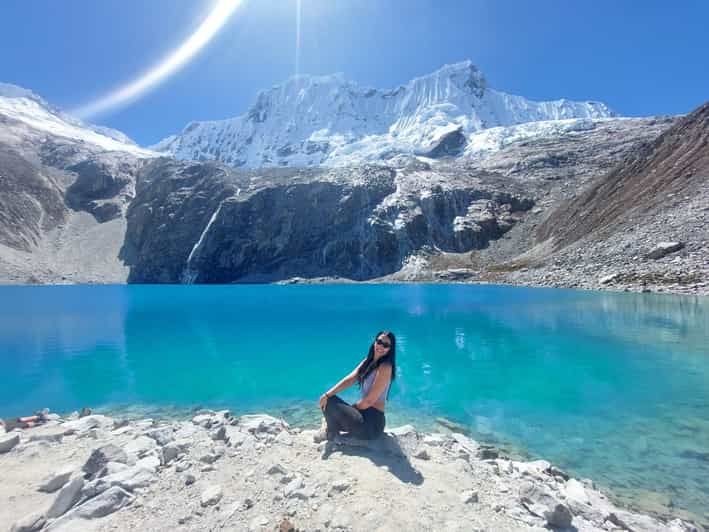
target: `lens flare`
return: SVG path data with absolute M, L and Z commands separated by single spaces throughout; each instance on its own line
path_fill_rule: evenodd
M 241 4 L 243 0 L 217 0 L 212 10 L 195 32 L 191 36 L 156 65 L 138 78 L 120 87 L 108 94 L 92 102 L 73 110 L 72 114 L 84 119 L 91 118 L 108 111 L 135 101 L 150 90 L 157 86 L 179 70 L 211 40 L 224 25 L 235 10 Z

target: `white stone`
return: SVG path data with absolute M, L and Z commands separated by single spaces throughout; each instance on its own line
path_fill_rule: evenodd
M 53 493 L 65 485 L 69 480 L 72 475 L 78 468 L 76 465 L 71 464 L 62 467 L 51 473 L 40 485 L 38 489 L 39 491 L 47 493 Z
M 238 425 L 241 429 L 254 434 L 266 433 L 275 435 L 284 430 L 288 429 L 289 425 L 284 420 L 275 418 L 268 415 L 259 414 L 255 415 L 244 415 L 239 418 Z
M 0 454 L 9 452 L 12 449 L 20 442 L 20 434 L 15 434 L 13 435 L 6 435 L 0 436 Z
M 470 504 L 478 502 L 478 493 L 473 490 L 466 490 L 461 493 L 460 500 L 465 504 Z
M 73 515 L 87 519 L 92 519 L 106 516 L 118 510 L 127 504 L 133 499 L 132 495 L 120 487 L 114 486 L 76 507 L 67 517 L 73 517 Z
M 157 447 L 155 440 L 146 436 L 138 436 L 138 437 L 130 441 L 123 446 L 124 451 L 129 455 L 133 455 L 137 458 L 141 458 L 147 455 L 151 451 L 155 450 Z
M 575 501 L 587 504 L 589 503 L 589 499 L 584 487 L 582 483 L 577 480 L 573 478 L 568 480 L 565 484 L 564 488 L 564 492 L 567 498 L 575 500 Z
M 141 459 L 136 462 L 136 467 L 140 467 L 148 470 L 152 472 L 156 472 L 161 465 L 160 458 L 154 454 L 150 454 Z
M 102 415 L 91 415 L 75 420 L 66 422 L 61 425 L 65 435 L 72 434 L 76 434 L 80 435 L 88 433 L 91 429 L 100 428 L 109 430 L 112 429 L 114 422 L 112 418 Z
M 55 518 L 60 516 L 67 512 L 79 499 L 84 483 L 84 478 L 78 475 L 71 478 L 68 483 L 63 486 L 58 493 L 52 504 L 46 513 L 46 518 Z
M 218 503 L 222 499 L 223 494 L 221 486 L 217 485 L 212 485 L 204 489 L 200 497 L 200 502 L 203 507 L 214 505 Z
M 34 532 L 39 530 L 46 524 L 46 519 L 42 513 L 34 513 L 14 523 L 9 532 Z

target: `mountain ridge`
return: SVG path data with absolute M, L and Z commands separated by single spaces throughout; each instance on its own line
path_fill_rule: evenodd
M 537 102 L 491 89 L 481 71 L 469 60 L 451 64 L 392 89 L 374 89 L 346 80 L 342 74 L 318 76 L 295 76 L 258 94 L 254 102 L 243 115 L 222 120 L 189 123 L 180 134 L 170 136 L 149 148 L 185 160 L 216 160 L 234 167 L 248 168 L 282 166 L 343 166 L 368 162 L 390 161 L 399 156 L 437 157 L 462 154 L 472 135 L 490 128 L 551 120 L 612 118 L 618 115 L 601 102 L 576 102 L 564 99 Z

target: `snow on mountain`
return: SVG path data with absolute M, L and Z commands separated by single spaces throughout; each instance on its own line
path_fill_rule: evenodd
M 145 157 L 156 156 L 154 152 L 141 148 L 125 135 L 118 131 L 106 127 L 87 124 L 56 109 L 40 97 L 31 91 L 11 84 L 0 83 L 0 114 L 23 123 L 32 129 L 75 140 L 82 141 L 108 151 L 119 151 L 128 152 L 138 156 Z
M 180 134 L 168 137 L 151 148 L 182 159 L 219 160 L 236 167 L 295 166 L 337 166 L 369 161 L 390 160 L 398 156 L 439 157 L 443 155 L 474 155 L 477 144 L 484 150 L 504 143 L 503 137 L 538 136 L 559 128 L 549 125 L 548 121 L 570 121 L 561 128 L 585 127 L 590 121 L 616 116 L 605 104 L 597 102 L 577 102 L 566 100 L 536 102 L 489 88 L 481 72 L 469 61 L 446 66 L 431 74 L 411 80 L 407 84 L 391 90 L 365 88 L 345 79 L 341 74 L 325 76 L 297 76 L 260 94 L 245 115 L 225 120 L 190 123 Z M 484 138 L 476 135 L 491 128 L 503 128 Z M 533 122 L 543 124 L 525 128 L 511 127 Z M 573 124 L 581 119 L 579 127 Z

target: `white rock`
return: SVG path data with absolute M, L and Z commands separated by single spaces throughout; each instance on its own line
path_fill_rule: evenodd
M 259 414 L 255 415 L 245 415 L 240 417 L 238 421 L 238 425 L 241 429 L 254 434 L 268 433 L 269 434 L 277 434 L 283 430 L 287 430 L 289 426 L 284 420 L 275 418 L 268 415 Z
M 212 485 L 204 489 L 200 497 L 200 502 L 203 507 L 214 505 L 218 503 L 222 499 L 223 494 L 221 486 L 217 485 Z
M 58 469 L 45 478 L 38 488 L 39 491 L 47 493 L 53 493 L 65 485 L 69 480 L 72 475 L 78 468 L 75 464 L 66 465 Z
M 165 445 L 162 449 L 162 460 L 163 464 L 167 465 L 179 456 L 182 452 L 179 447 L 179 446 L 172 443 Z
M 137 458 L 141 458 L 147 455 L 151 451 L 156 450 L 157 446 L 156 442 L 152 438 L 145 436 L 138 436 L 138 437 L 130 441 L 123 446 L 124 451 L 129 455 L 133 455 Z
M 192 422 L 197 425 L 203 428 L 209 428 L 213 425 L 212 415 L 208 414 L 201 414 L 193 417 Z
M 268 471 L 267 469 L 267 474 L 272 475 L 276 474 L 285 475 L 287 474 L 287 472 L 283 466 L 277 463 L 269 467 Z
M 681 250 L 684 246 L 684 244 L 680 242 L 660 242 L 647 254 L 647 258 L 652 259 L 658 259 L 663 257 L 668 254 Z
M 78 475 L 71 478 L 68 483 L 61 488 L 52 504 L 46 513 L 46 518 L 56 518 L 67 512 L 79 499 L 84 483 L 84 478 Z
M 113 487 L 119 487 L 132 493 L 135 489 L 146 487 L 152 483 L 156 478 L 154 472 L 139 466 L 133 466 L 107 476 L 97 479 L 85 486 L 83 492 L 83 496 L 92 497 Z
M 13 435 L 0 435 L 0 454 L 9 452 L 12 449 L 20 442 L 20 434 L 15 434 Z
M 619 278 L 621 274 L 617 273 L 613 273 L 600 278 L 600 284 L 608 284 L 613 282 Z
M 94 477 L 110 462 L 125 463 L 128 461 L 128 457 L 124 450 L 113 444 L 107 444 L 93 450 L 89 458 L 83 466 L 82 471 L 89 477 Z
M 512 465 L 514 469 L 518 471 L 522 474 L 526 474 L 538 477 L 544 475 L 544 471 L 548 470 L 552 466 L 549 462 L 545 460 L 535 460 L 537 461 L 523 462 L 512 461 Z
M 141 459 L 136 462 L 136 467 L 140 467 L 148 470 L 152 472 L 156 472 L 161 464 L 160 458 L 154 454 L 150 454 Z
M 346 480 L 338 480 L 333 482 L 329 491 L 329 495 L 331 496 L 335 494 L 345 492 L 350 486 L 350 482 Z
M 30 442 L 35 441 L 44 441 L 52 443 L 61 443 L 64 435 L 64 429 L 60 428 L 56 428 L 51 430 L 46 430 L 39 432 L 34 432 L 30 434 L 29 439 Z
M 423 440 L 422 440 L 424 444 L 431 446 L 442 446 L 445 442 L 445 437 L 440 434 L 431 434 L 424 436 Z
M 304 486 L 303 481 L 301 477 L 296 477 L 290 482 L 285 486 L 284 491 L 285 496 L 288 497 L 295 491 L 303 487 Z
M 46 519 L 42 513 L 34 513 L 14 523 L 9 532 L 35 532 L 41 529 L 46 524 Z
M 478 502 L 478 493 L 473 490 L 466 490 L 461 493 L 460 500 L 465 504 L 470 504 Z
M 185 471 L 191 467 L 192 465 L 191 463 L 185 460 L 178 462 L 175 466 L 175 471 L 179 473 Z
M 567 498 L 575 500 L 575 501 L 587 504 L 589 503 L 589 498 L 582 483 L 577 480 L 572 478 L 566 482 L 563 490 Z
M 388 430 L 392 435 L 399 437 L 412 435 L 416 435 L 416 431 L 414 425 L 409 424 L 397 427 Z
M 148 437 L 153 439 L 158 445 L 163 446 L 167 445 L 174 440 L 174 429 L 170 426 L 166 426 L 148 430 L 144 434 Z
M 108 430 L 111 430 L 114 422 L 112 418 L 101 415 L 90 415 L 85 417 L 71 421 L 64 422 L 61 426 L 64 430 L 64 435 L 75 434 L 82 435 L 95 428 L 100 428 Z
M 155 423 L 153 419 L 151 418 L 147 418 L 134 422 L 133 425 L 136 429 L 145 431 L 150 429 L 154 427 Z
M 234 447 L 240 446 L 250 435 L 244 432 L 237 427 L 229 426 L 225 426 L 226 436 L 226 440 L 228 444 Z
M 294 442 L 293 441 L 293 437 L 286 431 L 282 431 L 275 437 L 274 442 L 281 445 L 292 446 Z
M 92 519 L 106 516 L 118 510 L 127 504 L 133 499 L 132 495 L 120 487 L 114 486 L 93 498 L 88 500 L 75 508 L 68 517 L 75 515 L 87 519 Z
M 422 448 L 417 451 L 414 455 L 415 458 L 423 460 L 427 460 L 431 459 L 429 454 L 425 448 Z
M 254 531 L 259 530 L 268 525 L 269 521 L 266 516 L 260 515 L 262 516 L 257 516 L 252 519 L 249 524 L 249 530 Z

